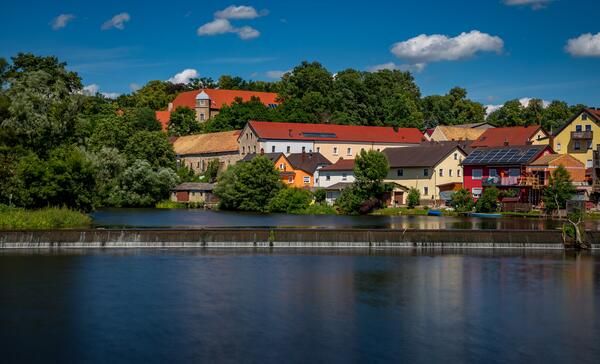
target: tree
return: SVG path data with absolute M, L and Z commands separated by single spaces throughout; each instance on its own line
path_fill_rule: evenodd
M 409 209 L 411 209 L 419 205 L 421 196 L 419 190 L 413 187 L 409 189 L 409 192 L 407 198 L 407 204 Z
M 542 125 L 544 117 L 544 107 L 543 100 L 539 99 L 532 99 L 528 101 L 528 105 L 524 108 L 523 112 L 524 126 L 533 125 Z
M 35 55 L 31 53 L 18 53 L 16 57 L 12 57 L 12 64 L 9 66 L 4 62 L 2 67 L 5 71 L 3 78 L 12 83 L 27 75 L 41 71 L 49 76 L 43 85 L 43 87 L 64 89 L 67 94 L 73 93 L 82 89 L 82 85 L 81 80 L 76 72 L 67 71 L 65 62 L 60 62 L 57 57 L 51 56 L 43 57 Z
M 460 189 L 452 194 L 451 200 L 451 204 L 454 209 L 458 212 L 468 212 L 472 210 L 474 205 L 474 202 L 470 192 L 465 189 Z
M 169 88 L 173 85 L 169 82 L 154 80 L 149 82 L 144 86 L 135 92 L 133 93 L 134 101 L 136 107 L 145 107 L 154 110 L 162 110 L 167 108 L 169 102 L 170 102 L 175 98 L 176 94 L 174 93 L 170 93 Z
M 312 200 L 312 195 L 308 190 L 296 188 L 282 188 L 269 202 L 268 210 L 271 212 L 294 213 L 298 213 L 308 208 Z
M 551 134 L 561 128 L 565 123 L 573 114 L 570 109 L 566 102 L 554 100 L 544 109 L 543 114 L 543 118 L 542 127 L 546 130 L 550 132 Z
M 319 188 L 314 191 L 314 198 L 316 203 L 324 203 L 326 200 L 326 190 L 322 188 Z
M 191 78 L 189 83 L 185 86 L 189 90 L 208 89 L 212 89 L 217 88 L 218 85 L 212 78 L 208 77 L 203 77 L 199 78 Z
M 434 95 L 423 98 L 422 103 L 422 107 L 426 126 L 431 128 L 439 124 L 444 125 L 457 125 L 461 124 L 483 122 L 485 117 L 485 107 L 480 103 L 467 99 L 467 92 L 464 88 L 454 87 L 445 96 Z
M 91 162 L 95 172 L 94 178 L 95 182 L 94 205 L 101 206 L 106 205 L 111 194 L 118 186 L 119 179 L 127 166 L 127 160 L 117 149 L 108 147 L 103 147 L 96 152 L 88 153 L 87 157 Z
M 200 124 L 196 119 L 196 115 L 195 111 L 187 107 L 178 106 L 171 114 L 168 125 L 168 129 L 169 135 L 179 136 L 188 135 L 200 132 L 201 128 Z
M 92 131 L 87 143 L 89 149 L 93 151 L 100 151 L 103 147 L 118 149 L 116 150 L 122 151 L 127 144 L 130 137 L 134 131 L 132 126 L 125 121 L 124 117 L 116 115 L 116 113 L 110 113 L 96 116 L 92 120 Z
M 156 118 L 156 114 L 155 111 L 147 107 L 137 107 L 125 110 L 124 117 L 125 122 L 129 124 L 133 130 L 159 131 L 163 130 L 161 125 Z
M 282 188 L 279 173 L 275 168 L 274 164 L 265 156 L 257 156 L 250 161 L 231 166 L 219 177 L 218 182 L 214 192 L 220 199 L 220 208 L 231 210 L 267 212 L 268 208 L 268 203 L 278 192 Z
M 175 168 L 175 154 L 172 146 L 169 142 L 167 137 L 163 132 L 139 131 L 130 137 L 123 151 L 130 161 L 139 160 L 147 160 L 153 168 L 163 167 L 170 168 Z
M 543 193 L 542 200 L 547 211 L 554 211 L 560 209 L 564 209 L 566 206 L 566 202 L 573 196 L 576 191 L 575 187 L 573 186 L 569 172 L 560 164 L 552 173 L 547 187 L 543 189 Z
M 520 101 L 516 99 L 505 102 L 503 106 L 491 113 L 488 117 L 488 122 L 496 126 L 500 127 L 517 126 L 521 126 L 525 125 L 524 117 L 523 113 L 524 109 Z
M 484 189 L 483 193 L 477 201 L 475 207 L 477 212 L 493 212 L 497 211 L 498 204 L 499 190 L 495 187 L 493 187 Z
M 242 129 L 247 122 L 251 120 L 255 120 L 268 121 L 273 120 L 273 111 L 262 103 L 258 97 L 251 97 L 250 101 L 244 102 L 241 98 L 237 98 L 230 106 L 224 105 L 215 117 L 204 123 L 202 127 L 205 132 L 213 132 L 233 130 Z
M 354 173 L 356 181 L 356 185 L 363 190 L 369 195 L 374 195 L 383 192 L 383 181 L 387 175 L 389 170 L 389 164 L 386 156 L 381 152 L 373 150 L 365 151 L 364 149 L 355 157 Z
M 208 163 L 205 171 L 204 174 L 205 179 L 209 182 L 213 182 L 217 179 L 219 171 L 221 167 L 220 161 L 217 159 L 213 159 Z

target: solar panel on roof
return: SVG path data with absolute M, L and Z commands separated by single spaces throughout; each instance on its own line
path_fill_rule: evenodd
M 330 133 L 312 132 L 303 132 L 302 135 L 306 137 L 326 138 L 335 138 L 338 136 L 334 133 Z

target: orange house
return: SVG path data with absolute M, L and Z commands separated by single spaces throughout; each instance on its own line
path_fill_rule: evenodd
M 286 157 L 283 153 L 264 153 L 264 155 L 274 163 L 275 168 L 279 171 L 282 183 L 286 186 L 300 188 L 309 188 L 314 186 L 314 175 L 317 169 L 332 163 L 319 153 L 292 153 Z M 242 162 L 248 161 L 257 156 L 257 154 L 247 154 L 242 160 Z

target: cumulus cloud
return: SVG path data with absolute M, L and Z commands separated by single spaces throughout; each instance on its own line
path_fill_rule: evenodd
M 530 6 L 532 9 L 537 10 L 546 7 L 549 3 L 553 1 L 554 0 L 504 0 L 504 3 L 509 6 Z
M 118 98 L 121 94 L 120 93 L 112 92 L 103 92 L 100 94 L 106 98 L 113 99 L 114 99 Z
M 198 78 L 198 74 L 197 70 L 193 69 L 184 69 L 184 70 L 176 74 L 172 77 L 168 79 L 168 81 L 175 84 L 179 84 L 181 83 L 185 84 L 189 83 L 192 78 Z
M 229 21 L 225 19 L 216 19 L 212 21 L 203 25 L 197 29 L 197 34 L 200 36 L 210 36 L 228 33 L 233 33 L 237 34 L 240 39 L 247 40 L 259 37 L 261 32 L 249 26 L 244 26 L 240 28 L 237 28 L 231 25 Z
M 424 69 L 426 65 L 425 63 L 407 64 L 401 64 L 399 65 L 393 62 L 390 62 L 382 64 L 374 65 L 367 68 L 368 72 L 376 72 L 382 70 L 396 70 L 416 72 L 420 72 Z
M 489 105 L 485 105 L 486 110 L 486 114 L 489 115 L 503 106 L 503 104 L 487 104 Z M 524 107 L 528 107 L 529 103 L 533 98 L 528 97 L 524 97 L 519 99 L 520 104 Z M 550 101 L 544 100 L 542 100 L 542 105 L 544 109 L 550 105 Z
M 245 40 L 256 38 L 260 36 L 260 32 L 257 30 L 249 26 L 245 26 L 240 28 L 236 29 L 236 33 L 237 33 L 239 38 Z
M 256 11 L 256 9 L 250 6 L 240 6 L 232 5 L 222 10 L 215 12 L 215 18 L 228 19 L 253 19 L 262 16 L 268 15 L 268 10 L 262 10 L 260 13 Z
M 99 89 L 99 86 L 96 84 L 91 84 L 83 87 L 82 92 L 85 95 L 90 96 L 94 96 L 98 93 Z
M 139 84 L 135 83 L 130 83 L 129 87 L 131 91 L 135 92 L 136 91 L 140 89 L 142 87 Z
M 117 14 L 110 19 L 103 23 L 101 27 L 102 30 L 107 30 L 113 28 L 120 29 L 118 30 L 123 30 L 125 26 L 125 23 L 129 21 L 131 16 L 127 13 L 125 12 Z
M 66 27 L 68 23 L 69 22 L 74 19 L 75 19 L 75 15 L 71 14 L 60 14 L 60 15 L 53 19 L 51 23 L 51 28 L 54 30 L 58 30 Z
M 600 57 L 600 32 L 594 35 L 590 33 L 583 34 L 576 38 L 569 39 L 565 47 L 565 51 L 573 56 L 578 57 Z
M 422 34 L 413 38 L 397 43 L 392 46 L 391 51 L 396 57 L 407 61 L 411 64 L 424 63 L 439 61 L 452 61 L 459 60 L 471 57 L 480 52 L 495 52 L 499 53 L 503 50 L 504 42 L 500 37 L 481 32 L 476 29 L 467 33 L 464 32 L 455 37 L 449 37 L 445 35 L 437 34 L 430 35 Z
M 289 70 L 284 71 L 278 70 L 270 70 L 272 71 L 268 71 L 265 73 L 266 77 L 273 79 L 278 79 L 282 77 L 283 77 L 283 75 L 289 72 L 292 72 Z

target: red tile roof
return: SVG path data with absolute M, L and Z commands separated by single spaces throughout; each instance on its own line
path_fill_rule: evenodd
M 352 171 L 354 168 L 354 159 L 344 159 L 340 158 L 338 161 L 333 164 L 321 168 L 321 171 Z
M 196 104 L 195 97 L 203 90 L 209 97 L 211 101 L 211 108 L 219 109 L 224 105 L 229 105 L 233 103 L 236 98 L 240 97 L 244 101 L 249 101 L 253 95 L 259 98 L 264 105 L 275 104 L 279 104 L 276 93 L 251 91 L 237 90 L 208 89 L 183 92 L 181 93 L 173 100 L 173 110 L 180 106 L 184 106 L 193 109 Z
M 423 135 L 418 128 L 399 128 L 395 130 L 391 127 L 361 126 L 338 125 L 328 124 L 312 124 L 281 122 L 250 121 L 249 125 L 259 138 L 268 139 L 291 140 L 339 141 L 343 141 L 373 143 L 399 143 L 418 144 L 424 139 Z
M 168 127 L 168 123 L 170 118 L 170 112 L 168 111 L 156 111 L 155 115 L 157 120 L 161 123 L 162 129 L 164 131 L 166 131 Z
M 541 127 L 538 125 L 531 125 L 524 127 L 520 126 L 510 127 L 492 128 L 488 129 L 475 141 L 470 145 L 472 148 L 481 147 L 495 147 L 504 146 L 506 141 L 511 146 L 515 146 L 526 145 Z
M 585 111 L 594 116 L 598 119 L 596 120 L 600 120 L 600 109 L 592 108 L 586 108 Z

